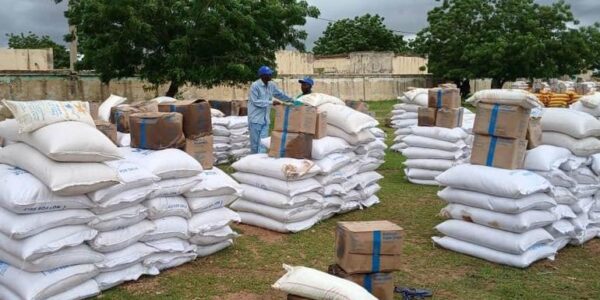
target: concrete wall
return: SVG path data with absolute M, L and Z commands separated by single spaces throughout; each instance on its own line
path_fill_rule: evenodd
M 23 71 L 28 71 L 51 70 L 54 68 L 53 61 L 53 51 L 52 47 L 47 49 L 0 49 L 0 70 Z
M 295 51 L 277 51 L 276 56 L 277 70 L 278 74 L 291 74 L 289 75 L 313 74 L 314 55 L 310 53 L 302 53 Z
M 112 94 L 124 96 L 131 100 L 142 100 L 154 98 L 158 95 L 164 95 L 169 86 L 160 86 L 157 91 L 147 83 L 136 78 L 129 78 L 111 81 L 108 85 L 102 84 L 97 76 L 89 75 L 74 76 L 62 71 L 52 72 L 0 72 L 0 99 L 27 100 L 53 99 L 58 100 L 75 100 L 102 101 Z M 410 87 L 431 87 L 433 81 L 429 75 L 377 75 L 367 76 L 329 75 L 327 76 L 314 76 L 315 84 L 314 91 L 330 94 L 344 99 L 363 100 L 381 100 L 394 99 Z M 191 86 L 185 86 L 180 89 L 182 99 L 213 99 L 228 100 L 237 99 L 242 100 L 247 99 L 249 84 L 241 86 L 221 86 L 210 89 L 204 89 Z M 298 80 L 300 76 L 285 75 L 276 79 L 276 83 L 290 96 L 296 96 L 301 92 Z
M 428 63 L 427 59 L 419 57 L 395 56 L 393 59 L 393 69 L 392 73 L 400 75 L 413 74 L 428 74 L 426 67 L 427 63 Z M 422 67 L 425 67 L 425 69 L 421 70 Z

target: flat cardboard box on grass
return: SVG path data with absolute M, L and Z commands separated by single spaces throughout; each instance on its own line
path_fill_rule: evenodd
M 159 104 L 158 108 L 160 112 L 177 112 L 182 114 L 183 118 L 183 128 L 184 134 L 187 139 L 193 139 L 198 137 L 212 134 L 212 127 L 210 105 L 204 100 L 184 100 L 186 101 L 181 101 Z
M 202 165 L 203 169 L 212 169 L 214 164 L 213 143 L 213 135 L 208 135 L 206 136 L 198 137 L 194 139 L 186 139 L 185 152 L 187 153 L 195 159 Z
M 156 112 L 154 113 L 135 113 L 130 116 L 131 138 L 131 147 L 135 148 L 155 150 L 160 150 L 170 148 L 175 148 L 182 149 L 185 145 L 185 138 L 183 132 L 183 116 L 179 113 L 174 113 Z
M 433 108 L 419 107 L 418 110 L 418 126 L 430 127 L 434 127 L 436 122 L 437 109 Z
M 530 118 L 530 120 L 528 126 L 526 138 L 528 142 L 527 149 L 533 149 L 541 145 L 542 143 L 542 134 L 543 134 L 541 122 L 541 118 Z
M 446 108 L 455 109 L 461 107 L 461 101 L 460 90 L 456 88 L 439 88 L 435 88 L 429 89 L 428 94 L 428 107 L 433 108 Z
M 327 136 L 327 114 L 326 112 L 322 112 L 317 114 L 317 123 L 315 132 L 314 139 L 319 139 L 323 138 Z
M 336 262 L 347 274 L 389 272 L 399 270 L 401 263 L 400 259 L 402 240 L 402 233 L 403 229 L 397 225 L 388 221 L 370 221 L 368 222 L 338 222 L 335 238 L 336 252 Z
M 339 265 L 330 265 L 328 269 L 328 273 L 335 276 L 351 281 L 366 289 L 367 291 L 380 300 L 394 300 L 394 278 L 393 273 L 380 273 L 358 274 L 349 274 L 343 270 Z
M 436 117 L 435 126 L 438 127 L 448 128 L 452 129 L 453 128 L 462 127 L 463 116 L 464 112 L 464 108 L 450 109 L 446 108 L 438 109 Z
M 303 106 L 278 105 L 274 107 L 275 111 L 274 131 L 286 131 L 292 133 L 305 133 L 315 135 L 317 124 L 317 108 L 303 105 Z
M 94 120 L 95 125 L 97 129 L 103 133 L 106 136 L 116 145 L 118 144 L 117 137 L 117 130 L 116 125 L 106 121 L 100 120 Z
M 490 135 L 507 138 L 525 139 L 530 119 L 530 111 L 519 106 L 511 105 L 506 105 L 479 103 L 477 107 L 473 132 L 477 134 Z
M 523 165 L 527 148 L 527 140 L 505 138 L 483 135 L 476 134 L 473 143 L 473 147 L 471 157 L 471 164 L 487 166 L 508 169 L 519 169 L 523 167 Z
M 288 133 L 277 131 L 272 131 L 270 148 L 269 149 L 268 156 L 278 158 L 285 157 L 301 159 L 311 159 L 312 155 L 313 134 L 286 132 Z

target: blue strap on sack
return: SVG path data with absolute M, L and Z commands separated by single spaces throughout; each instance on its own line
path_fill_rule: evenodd
M 147 145 L 146 126 L 146 120 L 144 119 L 142 119 L 140 125 L 140 143 L 139 148 L 143 149 L 147 149 Z
M 365 274 L 364 280 L 363 283 L 363 287 L 370 293 L 372 293 L 373 287 L 373 282 L 372 278 L 373 274 Z
M 441 108 L 442 106 L 442 96 L 443 94 L 442 89 L 439 89 L 437 92 L 437 100 L 436 104 L 437 108 Z
M 281 157 L 285 157 L 286 149 L 287 136 L 288 132 L 287 132 L 289 124 L 289 118 L 291 107 L 287 105 L 284 109 L 284 120 L 282 134 L 281 142 L 279 152 L 279 156 Z
M 372 262 L 372 273 L 378 273 L 380 270 L 380 264 L 381 246 L 381 242 L 382 236 L 381 231 L 373 231 L 373 241 Z
M 494 136 L 491 136 L 491 139 L 488 152 L 486 163 L 486 166 L 492 167 L 493 165 L 496 147 L 497 141 L 498 138 Z
M 494 104 L 494 106 L 493 106 L 490 118 L 490 122 L 488 128 L 488 134 L 490 135 L 494 135 L 497 123 L 498 116 L 499 110 L 499 104 Z

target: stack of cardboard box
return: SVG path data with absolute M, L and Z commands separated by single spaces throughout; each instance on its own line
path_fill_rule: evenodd
M 186 152 L 200 162 L 204 169 L 212 169 L 214 160 L 213 157 L 213 141 L 210 105 L 204 100 L 196 100 L 194 101 L 180 101 L 169 103 L 159 104 L 159 111 L 166 113 L 180 113 L 183 117 L 183 133 L 185 137 L 185 141 L 183 147 Z
M 453 87 L 437 87 L 429 90 L 428 97 L 428 107 L 422 107 L 418 109 L 418 126 L 422 126 L 451 128 L 462 127 L 463 114 L 464 110 L 461 106 L 460 90 Z
M 539 119 L 533 119 L 530 117 L 531 111 L 520 106 L 512 105 L 505 105 L 490 103 L 483 103 L 481 102 L 477 104 L 477 111 L 473 131 L 475 135 L 471 159 L 471 164 L 483 165 L 500 168 L 511 169 L 518 169 L 523 167 L 524 160 L 526 151 L 537 146 L 541 143 L 541 125 Z
M 394 296 L 394 281 L 393 272 L 400 269 L 401 261 L 400 257 L 402 237 L 402 228 L 388 221 L 372 221 L 368 222 L 338 222 L 335 241 L 336 247 L 336 265 L 329 266 L 329 273 L 356 283 L 362 286 L 380 300 L 392 300 Z
M 311 159 L 312 155 L 312 145 L 313 139 L 318 139 L 326 136 L 326 115 L 317 113 L 317 108 L 309 106 L 297 106 L 279 105 L 274 107 L 275 113 L 275 118 L 274 127 L 271 136 L 271 145 L 268 153 L 270 157 L 287 157 L 301 159 Z

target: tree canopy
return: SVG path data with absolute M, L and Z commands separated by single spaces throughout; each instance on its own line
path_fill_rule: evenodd
M 393 51 L 397 53 L 405 52 L 407 49 L 407 43 L 403 40 L 403 36 L 397 35 L 391 30 L 387 28 L 383 22 L 384 18 L 377 15 L 366 14 L 362 16 L 351 19 L 344 19 L 333 22 L 329 24 L 323 34 L 315 43 L 313 52 L 318 55 L 329 55 L 346 53 L 358 51 Z
M 317 17 L 319 10 L 303 0 L 215 0 L 150 0 L 146 1 L 130 0 L 71 0 L 66 14 L 70 24 L 76 26 L 80 50 L 84 55 L 83 64 L 96 70 L 103 81 L 137 75 L 155 85 L 169 84 L 168 96 L 174 96 L 181 85 L 187 83 L 209 87 L 219 84 L 230 84 L 243 83 L 255 78 L 258 67 L 262 65 L 274 65 L 276 51 L 290 45 L 303 51 L 306 32 L 296 26 L 304 25 L 307 16 Z
M 598 38 L 598 28 L 594 26 L 581 28 L 572 28 L 567 24 L 578 24 L 571 11 L 570 6 L 561 0 L 549 5 L 538 4 L 531 0 L 443 0 L 441 6 L 435 8 L 428 13 L 429 26 L 419 32 L 412 45 L 415 51 L 428 57 L 429 71 L 441 78 L 453 80 L 457 83 L 472 78 L 492 78 L 492 86 L 496 88 L 501 87 L 504 82 L 524 78 L 549 78 L 574 74 L 598 64 L 598 54 L 593 49 L 593 40 Z
M 17 34 L 7 34 L 9 48 L 18 49 L 40 49 L 53 48 L 53 60 L 55 69 L 60 69 L 69 68 L 69 54 L 67 51 L 66 47 L 55 42 L 47 35 L 39 36 L 29 31 L 27 35 L 23 33 Z

